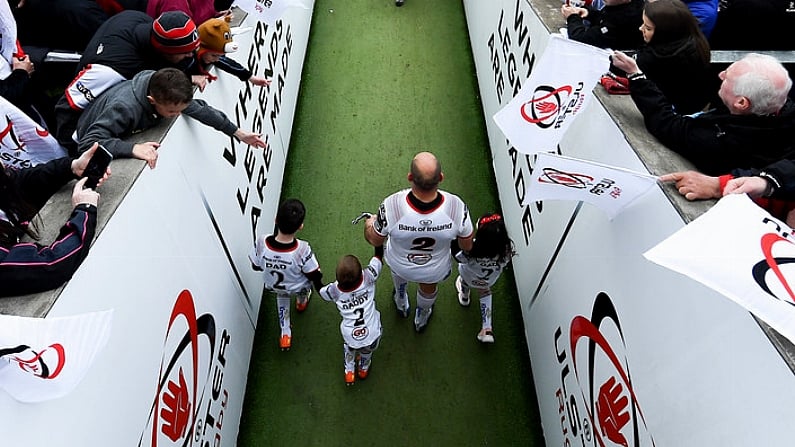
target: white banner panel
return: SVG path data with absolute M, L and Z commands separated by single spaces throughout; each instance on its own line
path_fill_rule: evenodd
M 75 446 L 231 446 L 236 442 L 262 288 L 260 275 L 251 269 L 247 256 L 257 234 L 271 231 L 279 199 L 312 11 L 291 7 L 274 27 L 245 20 L 252 32 L 235 36 L 242 49 L 233 55 L 257 74 L 273 70 L 273 83 L 262 89 L 223 73 L 199 97 L 223 111 L 242 128 L 262 133 L 270 145 L 266 150 L 251 148 L 189 118 L 179 117 L 162 143 L 156 169 L 145 168 L 94 243 L 91 252 L 48 314 L 48 318 L 109 309 L 114 311 L 114 328 L 106 347 L 97 357 L 83 380 L 68 396 L 34 405 L 21 404 L 0 393 L 0 419 L 5 427 L 16 427 L 3 433 L 3 444 L 34 446 L 66 445 Z

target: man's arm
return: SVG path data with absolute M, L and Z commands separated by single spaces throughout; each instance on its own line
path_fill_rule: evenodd
M 0 248 L 0 282 L 3 286 L 0 290 L 0 296 L 16 296 L 40 292 L 57 288 L 71 278 L 87 255 L 95 233 L 97 218 L 97 203 L 99 195 L 91 189 L 83 190 L 85 178 L 74 185 L 72 202 L 75 207 L 69 219 L 61 229 L 55 241 L 46 247 L 33 243 L 21 243 L 8 248 Z
M 374 226 L 375 219 L 377 218 L 375 214 L 366 220 L 364 230 L 364 236 L 368 243 L 375 247 L 381 247 L 385 243 L 386 237 L 379 234 L 375 231 Z

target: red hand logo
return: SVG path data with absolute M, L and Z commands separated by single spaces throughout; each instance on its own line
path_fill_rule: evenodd
M 182 368 L 179 369 L 179 383 L 172 381 L 168 381 L 168 390 L 162 394 L 162 400 L 163 406 L 160 415 L 164 422 L 162 425 L 162 433 L 175 442 L 179 439 L 184 436 L 190 417 L 190 405 L 188 393 L 188 388 L 184 376 Z
M 628 443 L 625 437 L 620 431 L 629 421 L 630 418 L 627 409 L 629 401 L 627 397 L 622 395 L 623 387 L 620 383 L 617 384 L 614 376 L 612 376 L 600 387 L 598 401 L 596 405 L 597 415 L 601 433 L 611 441 L 622 446 L 628 447 Z

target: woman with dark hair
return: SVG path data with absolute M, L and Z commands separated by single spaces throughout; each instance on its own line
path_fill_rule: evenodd
M 689 114 L 702 111 L 708 103 L 717 87 L 717 78 L 712 75 L 710 69 L 710 47 L 699 27 L 699 23 L 685 3 L 680 0 L 653 0 L 645 4 L 640 30 L 645 44 L 636 55 L 637 65 L 646 77 L 655 83 L 674 106 L 676 113 Z
M 61 229 L 55 241 L 48 246 L 32 243 L 21 242 L 21 238 L 30 231 L 29 222 L 52 195 L 68 182 L 82 176 L 96 148 L 97 144 L 77 159 L 61 158 L 29 168 L 17 170 L 8 170 L 0 165 L 0 297 L 24 295 L 54 289 L 70 279 L 88 253 L 89 247 L 95 232 L 99 194 L 91 189 L 82 189 L 87 179 L 83 178 L 74 185 L 72 196 L 73 210 L 68 220 Z M 101 181 L 110 174 L 107 170 Z

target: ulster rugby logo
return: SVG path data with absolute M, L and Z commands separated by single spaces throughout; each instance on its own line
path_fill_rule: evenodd
M 569 173 L 553 168 L 548 167 L 542 169 L 542 172 L 538 180 L 541 183 L 555 184 L 576 189 L 584 189 L 590 186 L 594 179 L 593 177 L 585 174 Z
M 523 104 L 520 109 L 521 116 L 529 123 L 536 124 L 542 128 L 547 128 L 553 125 L 557 117 L 562 109 L 562 105 L 567 99 L 572 92 L 571 86 L 564 86 L 556 89 L 550 86 L 543 85 L 536 88 L 531 100 Z
M 576 88 L 567 85 L 556 88 L 546 85 L 538 86 L 534 92 L 532 98 L 520 106 L 520 113 L 523 119 L 530 124 L 534 124 L 543 129 L 553 127 L 557 129 L 563 124 L 567 117 L 576 115 L 581 108 L 585 98 L 583 91 L 584 83 L 579 83 Z
M 753 267 L 752 272 L 753 278 L 757 283 L 765 292 L 778 299 L 791 305 L 795 305 L 795 295 L 782 267 L 795 263 L 795 257 L 791 256 L 776 256 L 773 252 L 774 246 L 782 247 L 780 251 L 786 251 L 795 256 L 794 244 L 791 240 L 775 233 L 769 233 L 762 236 L 760 241 L 762 253 L 764 254 L 765 259 L 759 262 Z M 769 282 L 767 276 L 772 271 L 774 279 Z
M 210 377 L 212 359 L 216 343 L 216 330 L 214 318 L 208 313 L 197 318 L 193 297 L 189 291 L 183 290 L 178 297 L 171 312 L 165 337 L 156 394 L 147 427 L 143 433 L 139 445 L 159 446 L 183 446 L 190 445 L 202 406 L 205 385 Z
M 654 441 L 647 426 L 632 384 L 622 329 L 619 322 L 616 310 L 607 294 L 599 293 L 594 303 L 593 312 L 590 320 L 582 316 L 578 316 L 573 319 L 570 328 L 570 345 L 574 373 L 585 404 L 588 419 L 593 430 L 592 434 L 597 446 L 655 446 Z

